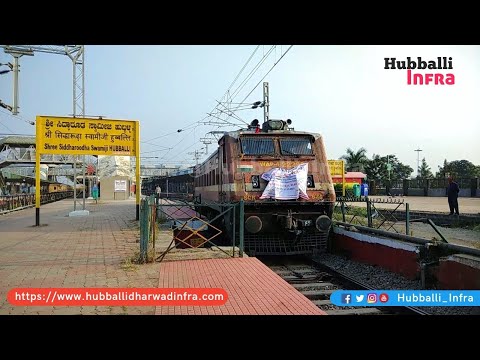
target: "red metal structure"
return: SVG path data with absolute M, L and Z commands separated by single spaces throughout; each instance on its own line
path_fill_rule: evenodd
M 345 182 L 348 183 L 355 183 L 362 184 L 366 178 L 368 176 L 367 175 L 361 172 L 346 172 L 345 175 Z M 331 176 L 334 183 L 342 183 L 342 176 L 338 175 Z

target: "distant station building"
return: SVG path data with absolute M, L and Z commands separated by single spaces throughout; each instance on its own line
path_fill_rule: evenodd
M 23 194 L 35 194 L 35 136 L 24 136 L 10 135 L 0 138 L 0 196 Z M 48 176 L 49 166 L 55 166 L 58 162 L 53 158 L 46 164 L 40 164 L 41 193 L 49 193 L 69 190 L 68 185 L 58 182 L 56 178 Z

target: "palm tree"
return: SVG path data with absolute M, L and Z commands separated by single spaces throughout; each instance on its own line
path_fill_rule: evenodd
M 364 168 L 366 163 L 367 163 L 368 159 L 366 155 L 367 150 L 365 148 L 361 147 L 358 151 L 354 152 L 350 147 L 346 149 L 347 154 L 340 157 L 342 159 L 346 161 L 346 171 L 359 171 L 364 172 Z

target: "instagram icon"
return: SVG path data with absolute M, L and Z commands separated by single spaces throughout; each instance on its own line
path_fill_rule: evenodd
M 367 303 L 371 303 L 372 304 L 377 302 L 377 294 L 375 293 L 369 293 L 367 296 Z

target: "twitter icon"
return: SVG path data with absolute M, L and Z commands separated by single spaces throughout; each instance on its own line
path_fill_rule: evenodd
M 361 295 L 356 295 L 356 302 L 358 302 L 358 303 L 363 301 L 364 300 L 364 296 L 363 294 Z

